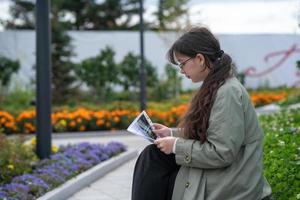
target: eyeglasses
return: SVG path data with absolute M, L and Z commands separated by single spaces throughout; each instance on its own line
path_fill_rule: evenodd
M 184 65 L 190 60 L 194 57 L 191 57 L 182 62 L 177 64 L 180 69 L 183 70 Z

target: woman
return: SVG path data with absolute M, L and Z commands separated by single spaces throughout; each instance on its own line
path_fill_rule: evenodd
M 271 188 L 263 176 L 262 151 L 263 134 L 258 121 L 255 110 L 245 89 L 235 77 L 231 57 L 221 50 L 219 42 L 208 29 L 201 27 L 195 27 L 184 34 L 172 45 L 167 55 L 171 63 L 176 64 L 180 67 L 180 72 L 193 82 L 204 82 L 191 101 L 189 108 L 180 122 L 178 131 L 172 133 L 171 129 L 161 124 L 154 124 L 154 133 L 159 137 L 153 144 L 148 146 L 140 155 L 136 163 L 133 180 L 132 195 L 133 200 L 209 200 L 252 200 L 271 199 Z

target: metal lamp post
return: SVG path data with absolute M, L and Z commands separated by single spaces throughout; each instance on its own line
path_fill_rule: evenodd
M 36 94 L 37 102 L 36 113 L 37 113 L 36 117 L 37 131 L 36 129 L 37 144 L 36 148 L 38 157 L 41 159 L 50 157 L 51 151 L 51 134 L 52 130 L 51 121 L 51 61 L 50 40 L 51 36 L 49 15 L 50 11 L 50 0 L 37 0 L 36 3 L 36 66 L 37 64 L 36 73 L 37 87 Z
M 140 101 L 141 103 L 140 108 L 141 110 L 145 110 L 146 108 L 146 77 L 144 62 L 144 29 L 143 12 L 144 8 L 143 7 L 143 0 L 140 0 L 140 7 L 139 11 L 140 23 L 140 57 L 141 61 L 140 70 Z

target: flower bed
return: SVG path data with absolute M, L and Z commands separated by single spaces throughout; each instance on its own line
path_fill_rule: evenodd
M 283 100 L 287 98 L 287 94 L 285 91 L 275 92 L 261 91 L 259 92 L 252 92 L 251 95 L 251 100 L 255 107 L 263 106 L 269 104 L 278 102 Z
M 115 104 L 111 103 L 109 108 L 97 109 L 95 105 L 89 108 L 79 107 L 75 110 L 65 109 L 65 107 L 55 108 L 55 112 L 51 115 L 52 121 L 52 127 L 54 132 L 77 132 L 105 130 L 126 129 L 128 125 L 139 113 L 137 106 L 131 102 L 129 104 L 124 102 L 115 102 Z M 156 102 L 150 102 L 148 112 L 153 121 L 163 123 L 168 126 L 175 127 L 179 119 L 184 113 L 188 106 L 188 99 L 192 98 L 192 93 L 187 94 L 181 95 L 178 101 Z M 17 116 L 14 116 L 8 112 L 4 111 L 0 111 L 0 129 L 3 129 L 4 134 L 25 133 L 35 133 L 36 129 L 35 121 L 36 115 L 35 111 L 31 110 L 20 112 Z M 279 90 L 269 91 L 264 90 L 260 91 L 250 91 L 251 100 L 255 106 L 260 106 L 272 103 L 276 103 L 289 104 L 283 102 L 291 102 L 287 100 L 291 97 L 293 103 L 297 103 L 299 97 L 299 91 L 296 89 L 283 89 Z M 121 109 L 112 109 L 116 107 Z
M 88 108 L 80 107 L 74 110 L 66 109 L 65 107 L 55 108 L 55 112 L 51 115 L 52 121 L 52 127 L 54 132 L 76 132 L 107 130 L 126 129 L 128 125 L 139 113 L 138 108 L 133 102 L 115 102 L 110 104 L 109 108 L 106 108 L 104 104 L 100 110 L 95 105 Z M 179 119 L 184 113 L 188 106 L 188 99 L 192 98 L 192 93 L 181 95 L 177 101 L 155 102 L 149 102 L 149 108 L 147 111 L 152 119 L 156 122 L 164 123 L 165 125 L 173 127 L 176 126 Z M 35 121 L 36 115 L 35 111 L 31 110 L 24 111 L 14 116 L 8 112 L 0 110 L 0 129 L 2 129 L 5 134 L 24 133 L 26 134 L 31 133 L 35 133 L 36 129 Z M 283 105 L 290 103 L 288 102 L 297 103 L 299 98 L 299 91 L 296 89 L 286 89 L 270 91 L 265 90 L 257 91 L 250 91 L 251 100 L 256 107 L 272 103 L 280 103 Z M 291 101 L 287 100 L 291 97 Z M 115 108 L 123 108 L 121 109 L 113 109 Z
M 94 111 L 83 108 L 79 108 L 74 111 L 68 111 L 64 110 L 60 112 L 56 112 L 52 114 L 52 126 L 54 132 L 63 132 L 90 131 L 105 130 L 126 129 L 128 125 L 138 114 L 140 112 L 133 110 L 116 110 L 112 111 L 104 110 Z M 7 134 L 18 133 L 35 133 L 35 118 L 36 116 L 34 111 L 24 111 L 17 116 L 15 120 L 13 116 L 6 112 L 2 112 L 3 114 L 0 113 L 0 128 L 3 128 L 3 132 Z M 156 122 L 162 122 L 169 126 L 175 126 L 180 116 L 186 111 L 187 105 L 180 105 L 173 108 L 168 111 L 147 110 L 151 118 Z
M 63 146 L 59 148 L 57 153 L 51 155 L 50 159 L 45 159 L 38 162 L 34 165 L 34 168 L 31 173 L 26 173 L 12 178 L 11 183 L 0 183 L 0 199 L 35 199 L 65 182 L 69 179 L 104 161 L 126 150 L 126 148 L 122 143 L 112 142 L 105 145 L 98 144 L 80 143 L 81 144 Z
M 264 173 L 272 188 L 275 199 L 279 200 L 300 199 L 300 126 L 300 109 L 293 110 L 288 110 L 270 115 L 261 116 L 260 121 L 265 134 L 264 145 Z

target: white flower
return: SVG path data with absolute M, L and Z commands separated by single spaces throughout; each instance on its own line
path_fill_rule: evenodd
M 284 132 L 282 131 L 285 129 L 281 128 L 279 130 L 280 132 Z
M 279 141 L 278 145 L 280 146 L 284 146 L 285 144 L 285 142 L 280 140 Z

